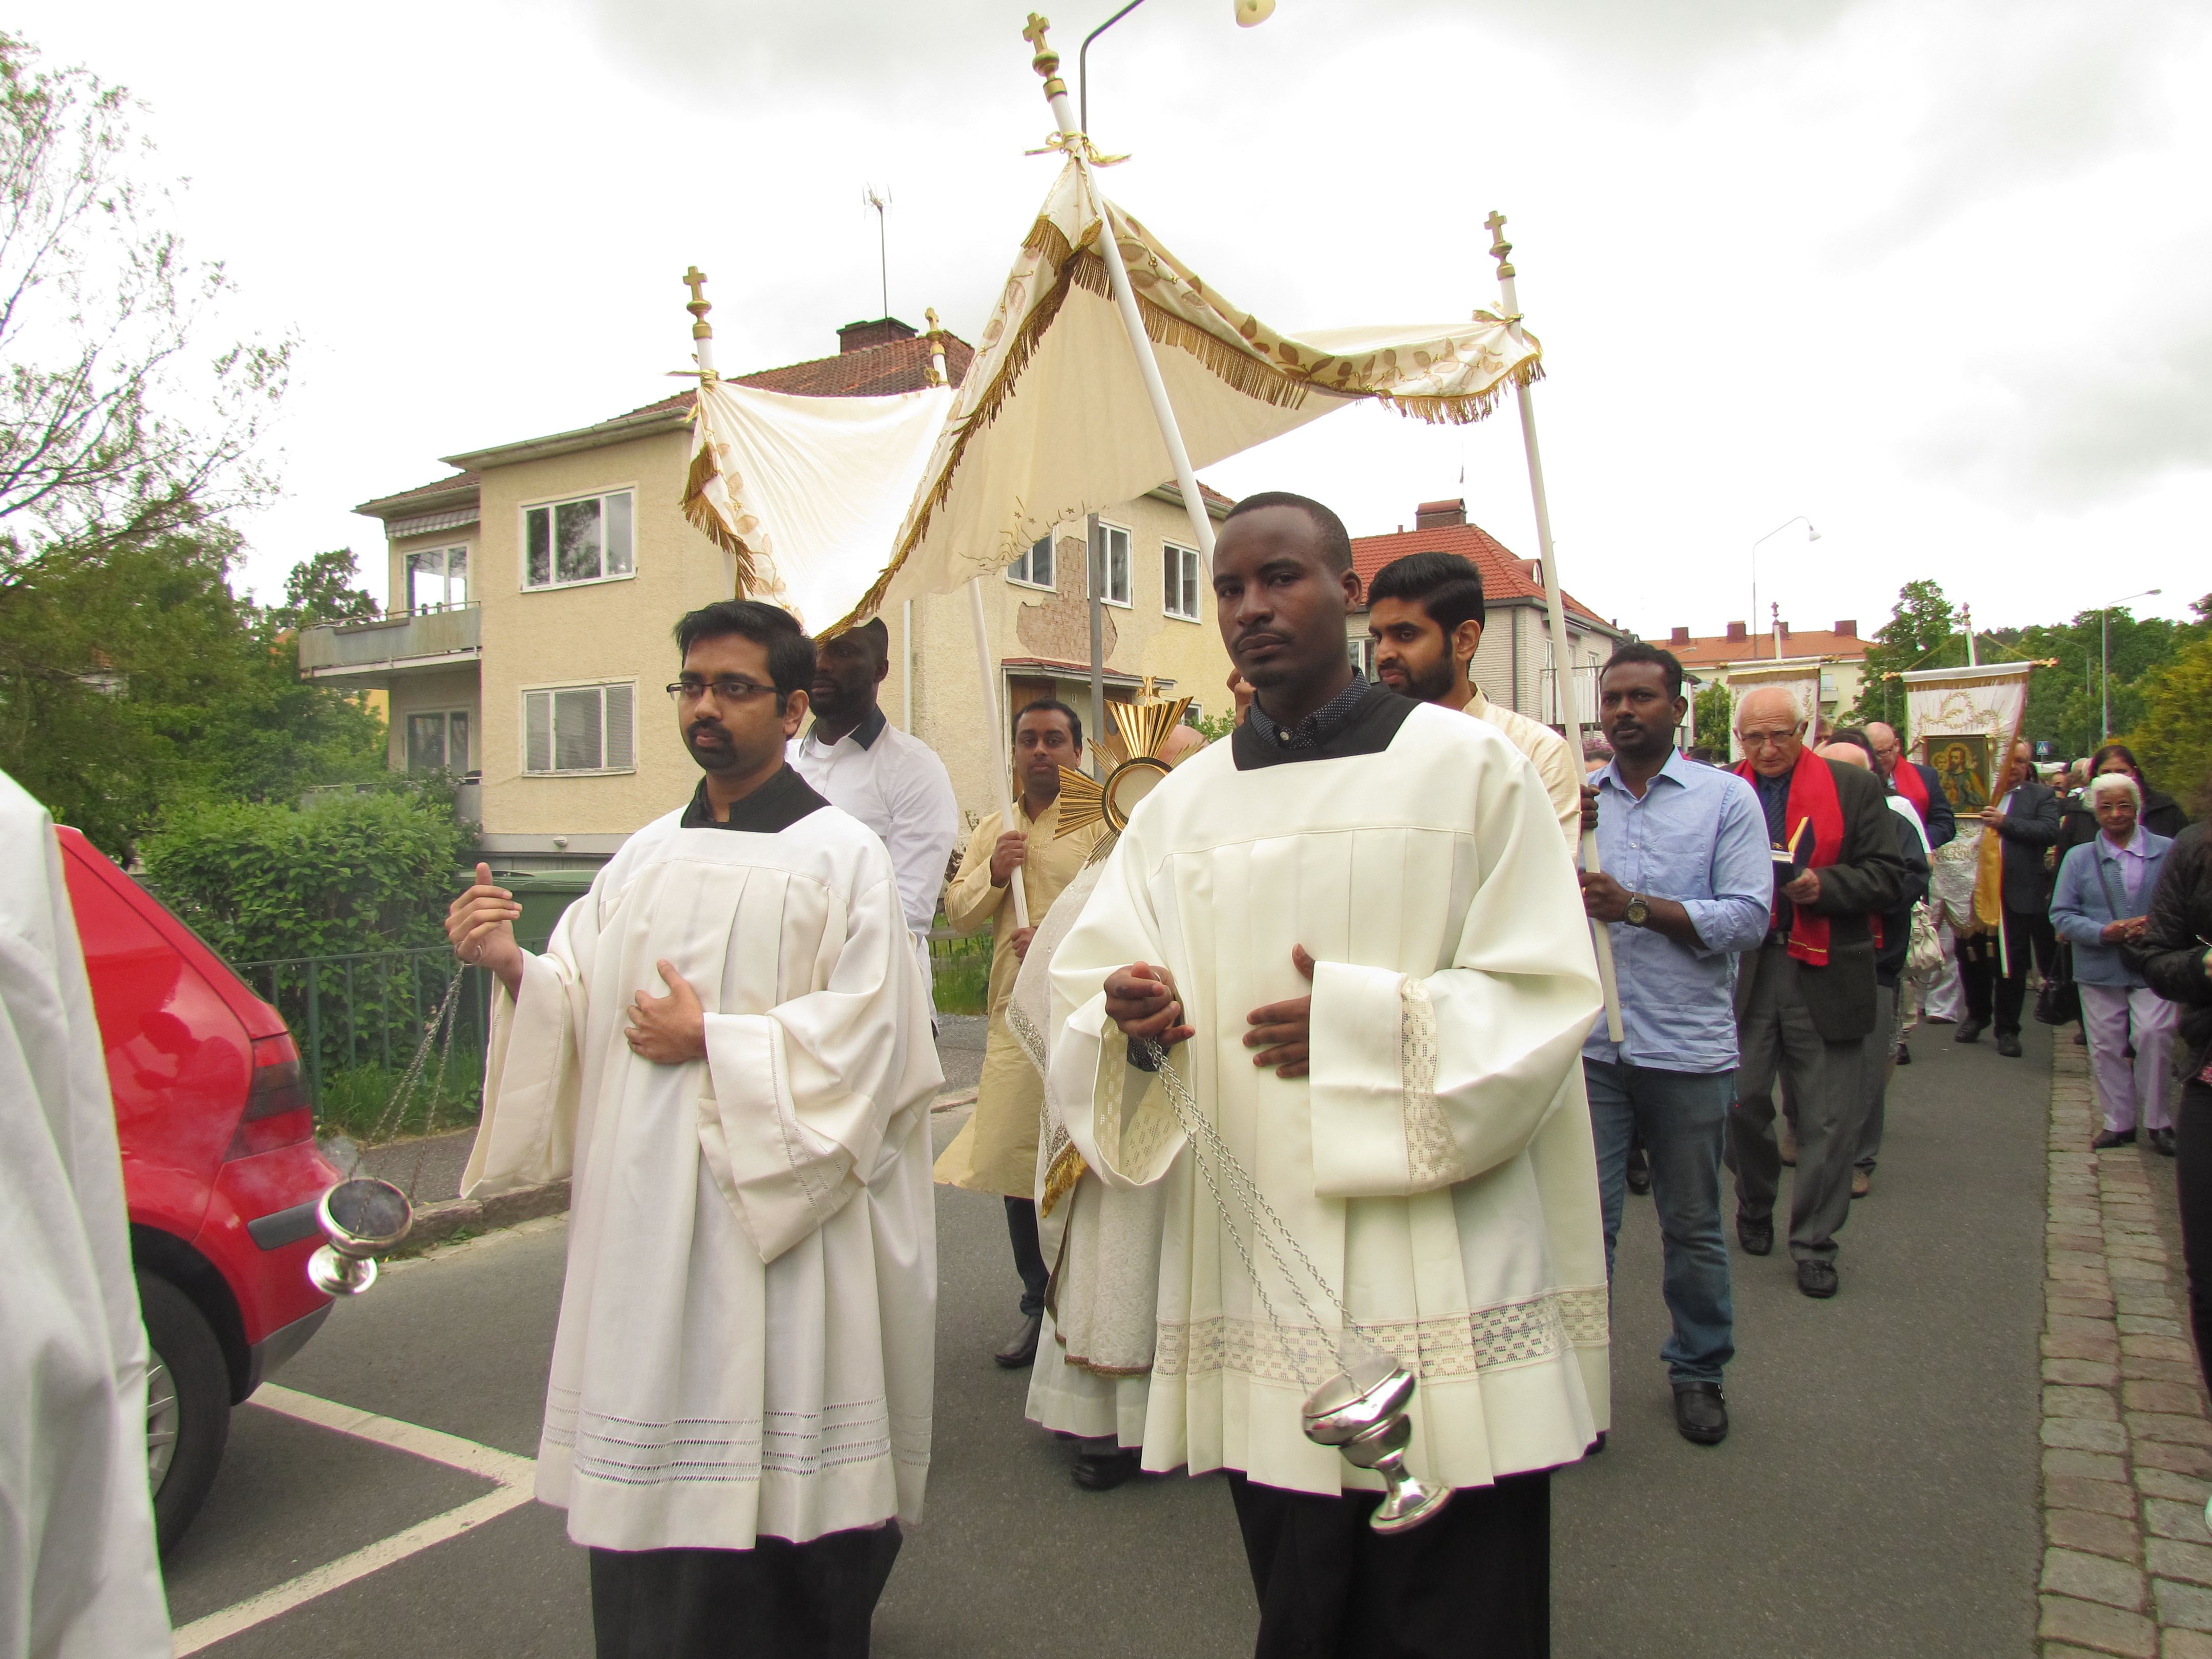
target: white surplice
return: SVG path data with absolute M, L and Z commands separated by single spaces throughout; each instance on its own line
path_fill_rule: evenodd
M 104 1053 L 53 828 L 45 809 L 0 773 L 0 860 L 13 874 L 0 888 L 0 1653 L 64 1659 L 166 1659 L 172 1648 L 148 1486 L 146 1407 L 147 1348 L 130 1251 L 120 1160 Z
M 749 1548 L 761 1534 L 800 1543 L 827 1533 L 919 1516 L 930 1449 L 936 1273 L 927 1108 L 942 1079 L 892 866 L 875 835 L 827 805 L 775 834 L 683 826 L 673 813 L 635 835 L 563 918 L 544 955 L 529 957 L 519 1000 L 495 993 L 483 1121 L 463 1188 L 483 1195 L 574 1173 L 568 1261 L 538 1468 L 537 1495 L 569 1510 L 568 1534 L 579 1543 L 623 1550 L 680 1547 Z M 635 1056 L 623 1037 L 626 1009 L 639 989 L 664 993 L 655 962 L 667 957 L 707 1006 L 707 1060 L 662 1066 Z
M 1424 1479 L 1463 1487 L 1577 1459 L 1608 1419 L 1606 1285 L 1592 1141 L 1578 1052 L 1601 997 L 1578 887 L 1540 778 L 1496 727 L 1426 704 L 1412 708 L 1385 750 L 1237 769 L 1229 742 L 1188 758 L 1138 807 L 1085 912 L 1053 960 L 1054 1094 L 1085 1164 L 1110 1187 L 1165 1185 L 1156 1350 L 1144 1419 L 1145 1468 L 1240 1468 L 1267 1485 L 1318 1492 L 1380 1484 L 1301 1433 L 1302 1399 L 1333 1367 L 1291 1290 L 1240 1213 L 1237 1224 L 1299 1358 L 1275 1334 L 1155 1077 L 1134 1066 L 1103 1008 L 1105 975 L 1139 959 L 1171 969 L 1196 1036 L 1170 1055 L 1203 1111 L 1368 1340 L 1418 1371 L 1410 1462 Z M 1255 1066 L 1243 1040 L 1250 1010 L 1311 990 L 1311 1077 L 1288 1080 Z M 1310 988 L 1291 965 L 1294 945 L 1316 959 Z M 1304 1288 L 1325 1325 L 1336 1316 L 1310 1285 Z

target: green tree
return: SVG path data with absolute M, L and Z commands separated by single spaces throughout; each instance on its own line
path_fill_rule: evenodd
M 1733 714 L 1733 696 L 1726 685 L 1717 679 L 1696 690 L 1693 700 L 1693 725 L 1698 743 L 1723 755 L 1729 751 Z
M 283 603 L 267 612 L 270 623 L 278 629 L 293 631 L 316 624 L 370 619 L 380 614 L 378 604 L 370 593 L 355 585 L 360 575 L 356 556 L 348 548 L 319 553 L 295 566 L 286 581 Z
M 2193 817 L 2212 817 L 2212 594 L 2194 603 L 2198 621 L 2185 626 L 2193 635 L 2166 661 L 2148 670 L 2133 689 L 2142 711 L 2124 738 L 2151 781 L 2187 803 Z
M 2023 730 L 2031 738 L 2050 739 L 2064 753 L 2086 756 L 2102 741 L 2105 685 L 2109 659 L 2110 730 L 2115 736 L 2136 726 L 2146 712 L 2141 687 L 2146 676 L 2172 659 L 2185 646 L 2208 631 L 2201 620 L 2189 623 L 2162 617 L 2136 617 L 2125 607 L 2080 612 L 2069 622 L 1997 630 L 1994 637 L 2025 658 L 2057 661 L 2057 668 L 2039 669 L 2032 676 Z
M 111 854 L 122 858 L 166 805 L 186 800 L 289 800 L 311 784 L 380 779 L 386 770 L 384 722 L 358 699 L 299 678 L 294 632 L 234 593 L 229 584 L 238 545 L 230 532 L 209 526 L 110 545 L 99 560 L 50 561 L 0 604 L 0 769 Z
M 1839 718 L 1839 723 L 1863 725 L 1870 720 L 1885 721 L 1903 734 L 1906 730 L 1905 689 L 1893 676 L 1911 669 L 1954 665 L 1966 662 L 1966 642 L 1954 609 L 1936 581 L 1925 579 L 1909 582 L 1900 589 L 1891 616 L 1867 649 L 1863 674 L 1855 707 Z

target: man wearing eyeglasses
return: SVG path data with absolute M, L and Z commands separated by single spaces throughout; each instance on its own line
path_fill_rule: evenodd
M 1800 1291 L 1816 1299 L 1833 1297 L 1838 1287 L 1834 1235 L 1849 1215 L 1864 1041 L 1877 1022 L 1874 916 L 1898 905 L 1905 875 L 1882 787 L 1869 772 L 1821 758 L 1804 744 L 1805 719 L 1788 690 L 1769 686 L 1747 691 L 1736 708 L 1736 737 L 1746 758 L 1735 769 L 1758 793 L 1775 865 L 1776 890 L 1765 943 L 1742 957 L 1735 994 L 1741 1056 L 1735 1103 L 1729 1115 L 1729 1162 L 1736 1176 L 1738 1242 L 1750 1255 L 1770 1254 L 1781 1166 L 1771 1088 L 1779 1076 L 1796 1109 L 1798 1145 L 1789 1240 Z
M 927 944 L 958 834 L 959 813 L 946 767 L 926 743 L 890 724 L 878 702 L 889 665 L 888 629 L 878 617 L 821 643 L 811 690 L 811 726 L 788 746 L 788 760 L 799 775 L 824 798 L 873 830 L 884 844 L 896 870 L 914 947 L 927 979 L 929 965 Z
M 728 599 L 690 613 L 678 625 L 681 675 L 668 689 L 680 738 L 704 775 L 691 800 L 636 832 L 565 914 L 543 954 L 521 951 L 512 934 L 519 908 L 483 866 L 446 923 L 458 957 L 495 979 L 480 1127 L 463 1183 L 472 1197 L 568 1177 L 573 1197 L 566 1273 L 537 1468 L 538 1497 L 567 1510 L 569 1537 L 589 1549 L 594 1633 L 602 1659 L 690 1659 L 737 1653 L 821 1659 L 866 1652 L 872 1612 L 923 1495 L 933 1413 L 935 1258 L 928 1108 L 941 1079 L 896 873 L 878 837 L 822 799 L 785 761 L 785 745 L 805 716 L 815 648 L 790 614 L 763 603 Z

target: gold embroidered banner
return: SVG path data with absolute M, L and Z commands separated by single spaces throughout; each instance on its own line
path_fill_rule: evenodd
M 2002 923 L 2001 847 L 1976 816 L 1991 803 L 2008 756 L 2021 731 L 2032 663 L 1908 672 L 1900 676 L 1907 690 L 1908 752 L 1933 768 L 1959 822 L 1956 839 L 1931 854 L 1931 890 L 1956 931 L 1967 934 L 1994 930 Z

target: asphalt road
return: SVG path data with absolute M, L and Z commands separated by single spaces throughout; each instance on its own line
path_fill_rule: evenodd
M 1720 1449 L 1693 1449 L 1674 1434 L 1662 1367 L 1657 1237 L 1649 1202 L 1632 1199 L 1614 1297 L 1615 1429 L 1606 1453 L 1559 1475 L 1554 1489 L 1554 1651 L 1564 1659 L 2030 1655 L 2039 1553 L 2037 1418 L 2047 1043 L 2035 1031 L 2025 1061 L 1955 1046 L 1942 1027 L 1917 1034 L 1915 1066 L 1899 1073 L 1881 1169 L 1841 1239 L 1842 1295 L 1818 1304 L 1797 1295 L 1785 1255 L 1736 1261 L 1737 1358 L 1728 1382 L 1735 1431 Z M 1097 1495 L 1071 1485 L 1068 1449 L 1021 1419 L 1024 1382 L 989 1362 L 1012 1322 L 1016 1291 L 996 1200 L 940 1188 L 941 1305 L 936 1445 L 926 1523 L 910 1535 L 878 1616 L 875 1650 L 882 1656 L 1218 1656 L 1249 1651 L 1255 1611 L 1221 1482 L 1158 1476 Z M 345 1305 L 278 1380 L 285 1387 L 526 1456 L 534 1453 L 566 1235 L 554 1218 L 395 1267 L 371 1294 Z M 488 1480 L 249 1406 L 236 1413 L 229 1453 L 207 1510 L 168 1565 L 173 1616 L 180 1627 L 494 1490 Z M 554 1512 L 530 1503 L 203 1650 L 216 1656 L 589 1656 L 585 1565 Z M 959 1119 L 940 1115 L 940 1145 Z

